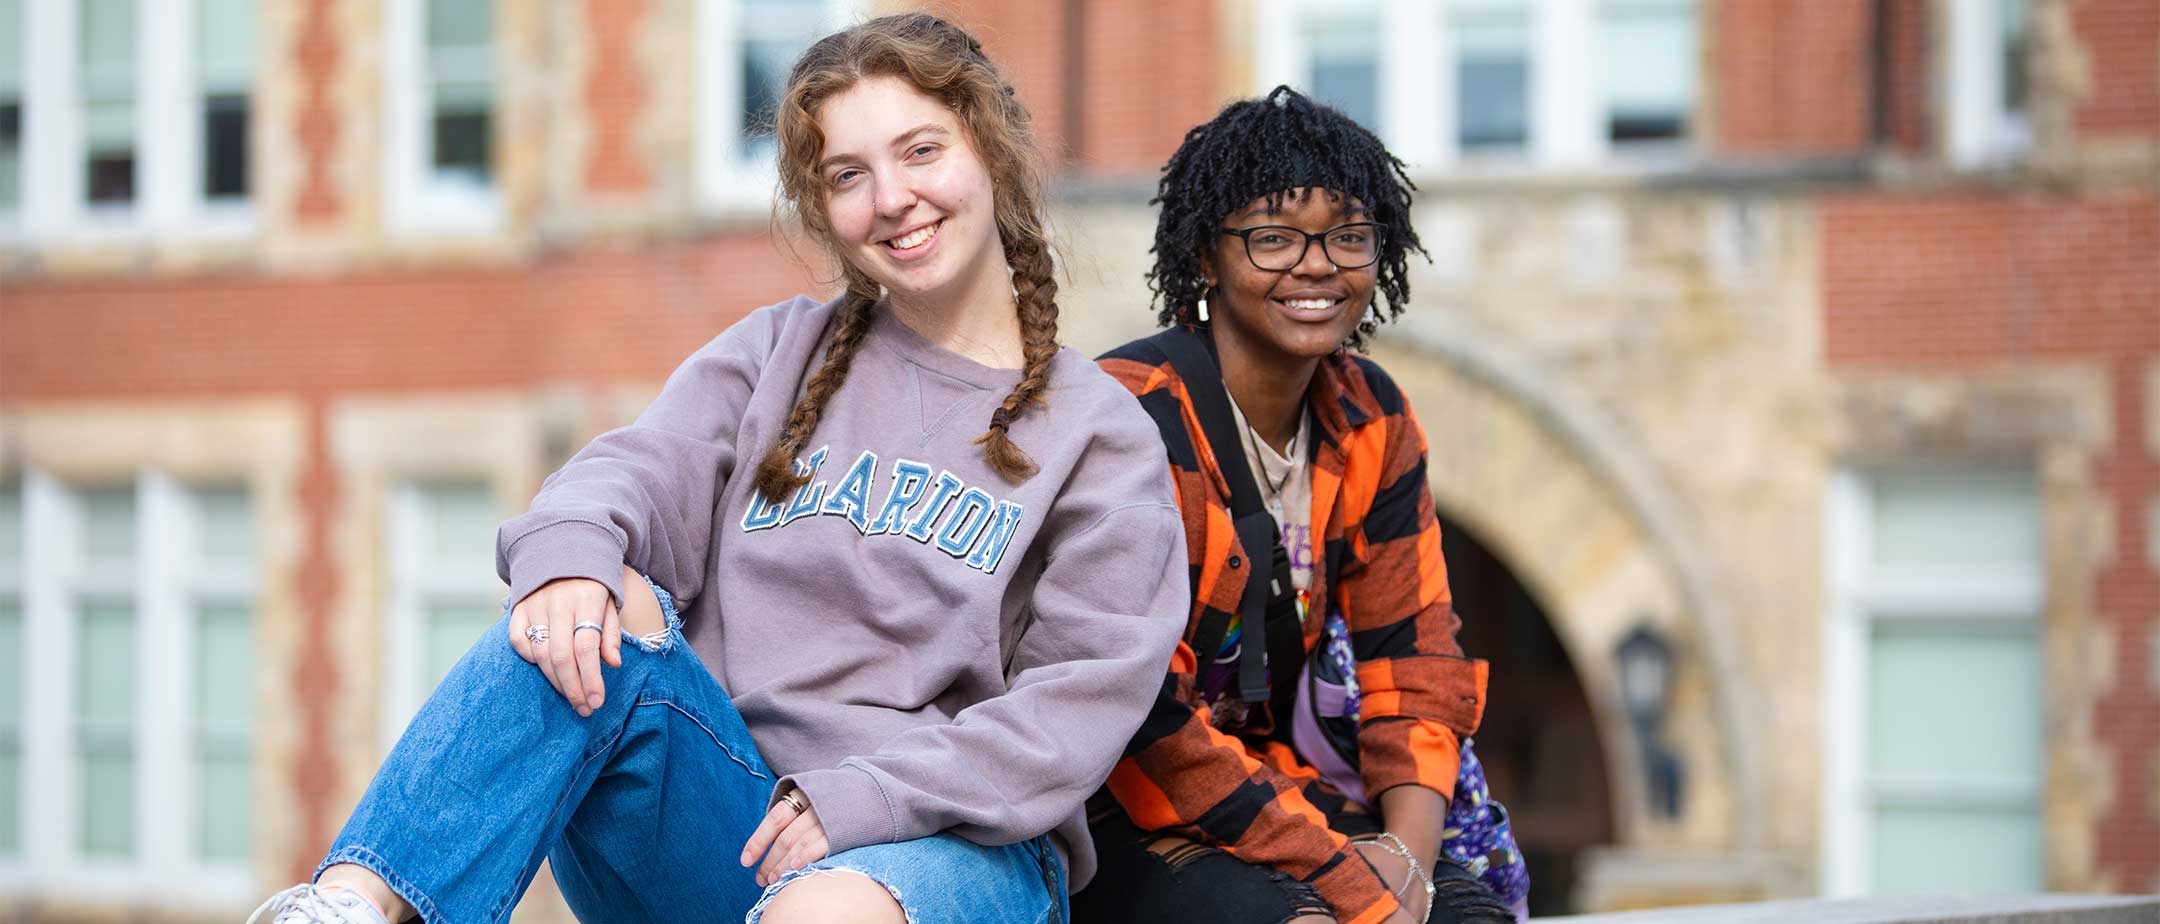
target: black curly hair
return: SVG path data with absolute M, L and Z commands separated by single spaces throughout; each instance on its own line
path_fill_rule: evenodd
M 1152 252 L 1156 260 L 1147 275 L 1162 326 L 1198 323 L 1192 308 L 1208 289 L 1201 259 L 1212 247 L 1226 217 L 1264 196 L 1275 207 L 1291 189 L 1316 188 L 1347 195 L 1362 203 L 1383 230 L 1380 258 L 1373 268 L 1388 320 L 1400 315 L 1408 301 L 1407 254 L 1426 254 L 1408 220 L 1414 188 L 1402 164 L 1373 133 L 1347 116 L 1287 86 L 1278 86 L 1264 98 L 1240 100 L 1225 107 L 1213 120 L 1191 129 L 1164 168 L 1152 205 L 1161 205 Z M 1379 323 L 1368 314 L 1344 345 L 1361 351 Z

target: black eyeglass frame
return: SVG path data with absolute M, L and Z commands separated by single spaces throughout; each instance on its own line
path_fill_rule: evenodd
M 1293 227 L 1281 225 L 1264 225 L 1241 229 L 1224 226 L 1219 229 L 1220 233 L 1238 237 L 1242 240 L 1249 262 L 1256 268 L 1266 272 L 1288 272 L 1301 263 L 1313 244 L 1319 243 L 1326 258 L 1338 270 L 1364 269 L 1380 261 L 1385 245 L 1385 225 L 1372 221 L 1343 223 L 1316 234 Z M 1277 268 L 1263 265 L 1252 252 L 1251 235 L 1263 231 L 1277 231 L 1305 237 L 1295 259 L 1285 266 Z M 1327 238 L 1347 228 L 1365 228 L 1374 236 L 1373 253 L 1371 259 L 1352 265 L 1338 260 L 1328 246 Z

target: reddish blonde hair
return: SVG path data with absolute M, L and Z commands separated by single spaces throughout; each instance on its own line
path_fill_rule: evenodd
M 1051 362 L 1057 351 L 1057 286 L 1042 214 L 1045 184 L 1030 117 L 978 41 L 964 30 L 925 12 L 881 17 L 819 39 L 794 64 L 775 118 L 781 195 L 810 236 L 825 247 L 840 267 L 846 287 L 824 362 L 795 403 L 778 438 L 762 458 L 754 475 L 758 492 L 774 502 L 808 482 L 808 474 L 797 472 L 794 461 L 812 434 L 826 404 L 842 384 L 857 349 L 867 334 L 881 286 L 848 261 L 826 215 L 826 185 L 818 166 L 825 142 L 815 114 L 824 101 L 871 77 L 896 77 L 953 111 L 993 180 L 995 224 L 1010 268 L 1023 341 L 1023 375 L 989 419 L 987 431 L 977 439 L 990 466 L 1015 482 L 1034 475 L 1038 466 L 1008 438 L 1009 424 L 1043 402 Z

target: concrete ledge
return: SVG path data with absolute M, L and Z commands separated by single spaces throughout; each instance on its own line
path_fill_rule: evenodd
M 1537 919 L 1554 924 L 1810 924 L 2153 924 L 2160 921 L 2160 896 L 2128 897 L 2048 894 L 1993 896 L 1906 896 L 1840 900 L 1797 900 L 1650 910 Z

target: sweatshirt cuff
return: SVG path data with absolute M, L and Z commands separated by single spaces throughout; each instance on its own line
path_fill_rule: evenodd
M 549 581 L 566 578 L 586 578 L 600 583 L 607 588 L 616 605 L 622 606 L 624 599 L 621 583 L 624 549 L 620 539 L 609 528 L 584 520 L 563 520 L 529 531 L 508 544 L 506 555 L 508 562 L 506 580 L 510 586 L 509 601 L 513 607 Z
M 783 778 L 774 788 L 773 801 L 792 788 L 800 789 L 816 812 L 828 843 L 828 856 L 857 847 L 896 841 L 898 828 L 893 806 L 874 777 L 866 769 L 844 764 L 838 767 L 795 774 Z

